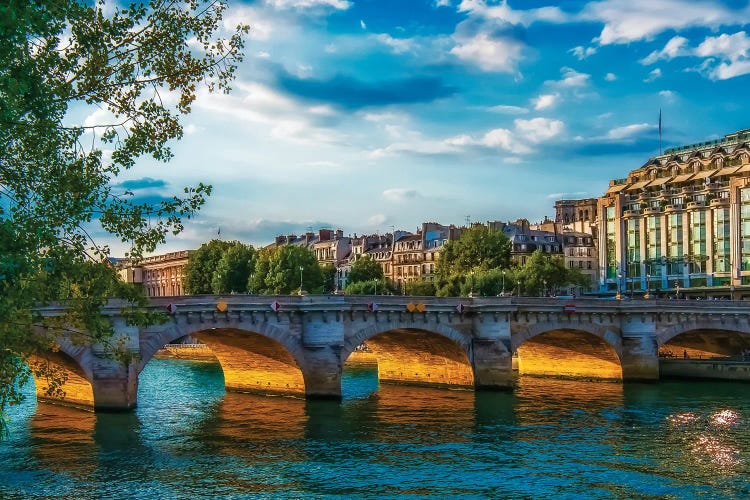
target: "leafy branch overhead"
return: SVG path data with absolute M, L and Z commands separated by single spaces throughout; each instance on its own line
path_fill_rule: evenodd
M 221 21 L 227 5 L 221 1 L 187 0 L 136 2 L 107 16 L 104 1 L 64 0 L 10 0 L 0 5 L 0 144 L 0 318 L 0 410 L 20 399 L 14 381 L 29 375 L 27 364 L 18 361 L 47 351 L 59 336 L 73 336 L 74 340 L 110 344 L 111 327 L 98 312 L 111 296 L 122 298 L 129 304 L 131 321 L 148 323 L 157 320 L 138 307 L 144 304 L 141 294 L 119 283 L 109 261 L 109 247 L 98 245 L 95 235 L 110 234 L 130 245 L 129 257 L 138 260 L 171 235 L 182 231 L 184 219 L 193 217 L 211 193 L 211 187 L 203 184 L 185 188 L 182 195 L 154 204 L 136 202 L 132 193 L 117 187 L 116 178 L 146 155 L 164 163 L 172 158 L 170 144 L 183 136 L 181 117 L 189 112 L 199 90 L 228 92 L 242 53 L 246 25 L 226 32 Z M 68 306 L 68 316 L 52 321 L 41 318 L 37 307 L 54 302 Z M 77 123 L 80 116 L 97 116 L 96 124 Z

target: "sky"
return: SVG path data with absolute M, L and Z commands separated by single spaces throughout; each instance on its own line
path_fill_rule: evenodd
M 169 196 L 196 182 L 213 184 L 213 196 L 180 236 L 172 237 L 155 253 L 194 248 L 217 236 L 259 245 L 269 244 L 277 234 L 297 234 L 325 227 L 358 234 L 416 229 L 424 220 L 459 225 L 472 221 L 529 219 L 533 222 L 554 215 L 555 199 L 601 197 L 610 179 L 621 178 L 659 153 L 659 116 L 661 111 L 664 148 L 713 139 L 750 126 L 748 114 L 750 79 L 750 7 L 747 0 L 572 0 L 568 1 L 416 0 L 230 0 L 224 23 L 227 30 L 242 21 L 252 27 L 230 95 L 200 93 L 191 113 L 184 121 L 185 137 L 173 146 L 174 158 L 166 165 L 145 159 L 121 179 L 140 197 Z M 127 245 L 109 241 L 116 256 L 127 250 Z M 96 111 L 85 120 L 96 121 Z

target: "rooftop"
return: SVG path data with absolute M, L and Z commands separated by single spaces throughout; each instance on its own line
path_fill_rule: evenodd
M 666 149 L 663 156 L 689 151 L 707 149 L 711 149 L 720 146 L 735 145 L 746 141 L 750 141 L 750 128 L 741 130 L 725 135 L 724 138 L 711 141 L 700 142 L 693 144 L 675 147 Z

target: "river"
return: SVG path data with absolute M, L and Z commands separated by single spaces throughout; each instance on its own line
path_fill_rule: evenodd
M 343 403 L 224 393 L 222 371 L 217 364 L 155 358 L 141 374 L 137 410 L 128 414 L 97 414 L 50 404 L 36 404 L 32 386 L 25 387 L 30 399 L 11 411 L 10 438 L 0 444 L 0 498 L 60 497 L 77 498 L 207 498 L 394 497 L 406 498 L 443 497 L 611 498 L 616 497 L 750 497 L 750 384 L 664 381 L 657 384 L 615 384 L 520 377 L 515 393 L 479 393 L 386 385 L 379 387 L 374 369 L 347 369 L 343 379 Z

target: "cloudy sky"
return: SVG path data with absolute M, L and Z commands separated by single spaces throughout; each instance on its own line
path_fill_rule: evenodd
M 554 199 L 600 196 L 611 178 L 620 178 L 659 152 L 658 117 L 662 109 L 664 148 L 716 138 L 750 125 L 748 114 L 750 79 L 750 7 L 747 0 L 522 0 L 263 0 L 248 2 L 232 0 L 226 21 L 228 27 L 243 21 L 251 26 L 245 57 L 230 95 L 201 95 L 185 122 L 187 135 L 174 147 L 175 157 L 167 166 L 144 161 L 125 178 L 141 197 L 179 193 L 182 186 L 202 181 L 214 185 L 214 193 L 198 218 L 159 252 L 193 248 L 217 235 L 256 244 L 269 243 L 275 234 L 302 233 L 308 228 L 342 228 L 345 234 L 416 228 L 421 221 L 462 224 L 467 216 L 473 221 L 525 218 L 535 221 L 553 213 Z M 114 243 L 115 254 L 125 249 Z

